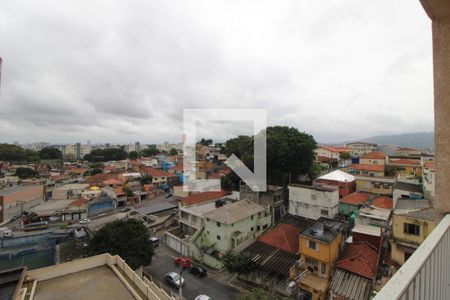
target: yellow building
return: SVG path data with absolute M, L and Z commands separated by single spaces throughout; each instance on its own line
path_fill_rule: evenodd
M 356 180 L 356 192 L 365 192 L 380 195 L 385 195 L 392 196 L 393 192 L 393 188 L 395 183 L 395 178 L 389 177 L 381 177 L 359 176 L 355 176 Z
M 436 218 L 434 208 L 431 207 L 428 200 L 409 200 L 399 199 L 396 205 L 392 222 L 391 256 L 393 260 L 401 265 L 407 260 L 418 247 L 429 235 L 436 225 Z
M 341 222 L 327 218 L 321 217 L 300 234 L 299 245 L 300 259 L 298 264 L 291 268 L 290 273 L 291 279 L 298 283 L 299 293 L 308 299 L 316 300 L 325 299 L 328 291 L 329 282 L 332 271 L 332 267 L 339 255 L 343 242 L 343 234 L 342 236 L 343 225 Z
M 422 176 L 422 167 L 420 161 L 421 160 L 409 159 L 391 159 L 388 164 L 387 167 L 387 175 L 391 176 L 406 175 L 418 176 Z

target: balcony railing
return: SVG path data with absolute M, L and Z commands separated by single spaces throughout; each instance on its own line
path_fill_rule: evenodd
M 450 215 L 446 215 L 428 237 L 405 263 L 380 291 L 374 299 L 375 300 L 400 299 L 425 299 L 429 300 L 436 299 L 450 299 Z

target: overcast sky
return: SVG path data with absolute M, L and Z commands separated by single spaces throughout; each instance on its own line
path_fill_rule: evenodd
M 269 125 L 289 125 L 311 134 L 320 142 L 335 142 L 383 134 L 433 131 L 432 57 L 431 24 L 418 0 L 372 0 L 214 1 L 91 1 L 16 1 L 0 0 L 0 57 L 4 58 L 0 96 L 0 142 L 77 142 L 128 142 L 155 143 L 181 140 L 183 108 L 267 108 Z M 236 133 L 251 132 L 251 127 L 232 124 L 220 136 L 212 129 L 211 137 L 223 140 Z M 202 133 L 208 134 L 208 125 Z

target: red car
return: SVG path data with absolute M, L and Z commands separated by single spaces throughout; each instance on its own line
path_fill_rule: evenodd
M 175 259 L 175 263 L 176 265 L 181 267 L 185 269 L 191 268 L 192 264 L 189 258 L 187 257 L 181 257 L 183 258 L 179 258 Z

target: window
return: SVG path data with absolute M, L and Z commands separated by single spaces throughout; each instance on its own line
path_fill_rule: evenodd
M 221 240 L 221 236 L 219 235 L 218 234 L 216 238 L 218 239 L 216 240 Z
M 263 227 L 263 230 L 267 229 L 268 225 L 266 224 L 264 225 L 263 225 L 262 229 Z
M 318 267 L 319 264 L 318 261 L 315 260 L 308 257 L 306 257 L 305 260 L 305 262 L 309 271 L 312 272 L 318 272 L 319 268 Z
M 318 250 L 318 246 L 317 243 L 309 240 L 307 242 L 308 248 L 316 250 Z
M 257 231 L 260 231 L 260 225 L 257 225 Z
M 406 223 L 404 223 L 404 233 L 406 234 L 410 234 L 419 236 L 420 234 L 420 226 L 418 225 Z
M 258 218 L 260 218 L 261 214 L 262 213 L 258 212 Z
M 219 227 L 221 226 L 220 222 L 216 222 L 218 228 Z
M 254 231 L 254 227 L 250 227 L 252 228 L 249 230 Z
M 206 231 L 208 235 L 210 234 L 209 230 Z
M 328 210 L 324 209 L 321 209 L 320 213 L 321 211 L 321 215 L 326 216 L 328 216 Z
M 254 220 L 254 215 L 252 215 L 251 218 L 251 220 Z
M 326 264 L 322 263 L 321 262 L 321 267 L 320 271 L 321 275 L 325 276 L 326 274 Z

